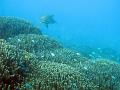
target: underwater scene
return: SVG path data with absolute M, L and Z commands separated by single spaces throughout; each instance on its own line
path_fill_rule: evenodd
M 0 90 L 120 90 L 120 4 L 120 0 L 0 0 Z

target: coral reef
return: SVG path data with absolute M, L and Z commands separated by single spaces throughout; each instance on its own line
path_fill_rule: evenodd
M 69 64 L 67 63 L 71 64 L 69 63 L 73 64 L 73 62 L 76 63 L 80 61 L 86 62 L 84 61 L 88 59 L 87 58 L 82 56 L 80 53 L 73 51 L 72 51 L 68 49 L 63 48 L 63 46 L 61 45 L 56 41 L 46 36 L 42 35 L 31 34 L 25 35 L 26 34 L 21 34 L 15 37 L 11 38 L 10 37 L 7 41 L 11 44 L 14 45 L 19 48 L 23 50 L 27 50 L 25 51 L 35 54 L 37 57 L 38 55 L 39 60 L 43 60 L 44 62 L 44 60 L 57 62 L 61 63 L 65 63 L 64 64 L 66 63 Z
M 1 60 L 0 64 L 1 70 L 0 74 L 1 76 L 1 88 L 11 88 L 11 90 L 15 90 L 13 88 L 13 81 L 15 82 L 14 85 L 15 85 L 14 88 L 20 88 L 23 90 L 69 90 L 69 89 L 72 90 L 119 90 L 120 82 L 119 78 L 120 70 L 120 65 L 114 62 L 103 60 L 101 60 L 93 62 L 86 59 L 85 58 L 81 59 L 79 58 L 82 57 L 79 53 L 73 52 L 69 50 L 65 50 L 61 48 L 63 50 L 57 51 L 60 52 L 64 52 L 60 54 L 62 55 L 65 55 L 66 53 L 66 56 L 61 56 L 66 58 L 61 58 L 61 61 L 65 62 L 63 61 L 66 59 L 70 60 L 74 60 L 74 58 L 77 58 L 78 60 L 77 62 L 71 61 L 74 64 L 68 63 L 64 64 L 61 62 L 58 63 L 57 61 L 55 62 L 47 61 L 50 59 L 45 58 L 44 61 L 39 60 L 39 58 L 35 55 L 31 53 L 25 52 L 27 51 L 22 50 L 15 46 L 11 45 L 10 45 L 3 40 L 0 40 L 0 54 Z M 17 77 L 18 75 L 19 77 L 19 78 Z
M 21 49 L 25 50 L 29 52 L 37 54 L 38 53 L 48 50 L 49 51 L 59 48 L 63 48 L 62 45 L 61 45 L 56 41 L 55 40 L 48 37 L 44 35 L 31 34 L 25 35 L 27 34 L 21 34 L 13 38 L 9 38 L 7 41 L 11 44 L 16 46 L 20 48 Z
M 31 65 L 32 61 L 35 60 L 34 55 L 30 54 L 25 51 L 20 50 L 20 49 L 15 46 L 8 44 L 5 40 L 1 39 L 0 40 L 0 89 L 10 90 L 14 90 L 24 82 L 25 78 L 29 76 L 29 73 L 33 71 L 30 65 Z
M 18 88 L 24 90 L 28 89 L 29 90 L 52 90 L 50 89 L 59 90 L 79 90 L 81 87 L 84 90 L 83 84 L 84 86 L 86 82 L 85 80 L 86 79 L 81 76 L 85 76 L 84 73 L 80 73 L 74 68 L 70 66 L 65 64 L 47 61 L 48 60 L 42 61 L 38 60 L 37 56 L 31 53 L 29 53 L 23 50 L 20 50 L 18 47 L 11 45 L 2 39 L 0 41 L 0 54 L 1 60 L 0 65 L 1 69 L 0 73 L 1 77 L 1 89 L 7 89 L 14 90 Z
M 76 68 L 80 73 L 84 73 L 86 80 L 87 80 L 89 81 L 85 83 L 89 84 L 91 82 L 93 83 L 94 87 L 95 88 L 91 90 L 119 90 L 120 88 L 120 65 L 117 63 L 109 60 L 105 60 L 105 59 L 103 60 L 98 60 L 92 63 L 88 63 L 84 64 L 81 65 L 81 63 L 77 63 L 76 66 L 78 68 Z
M 100 58 L 92 60 L 90 60 L 94 58 L 90 58 L 86 55 L 81 54 L 81 52 L 78 52 L 70 50 L 66 48 L 65 48 L 56 41 L 44 35 L 41 35 L 41 33 L 38 28 L 35 27 L 31 24 L 23 20 L 17 18 L 11 17 L 0 17 L 0 38 L 4 38 L 5 39 L 0 39 L 0 90 L 120 90 L 120 66 L 117 62 L 113 62 L 113 61 Z M 89 48 L 88 52 L 93 49 Z M 97 53 L 97 50 L 96 52 L 92 52 L 92 54 Z
M 105 48 L 107 47 L 99 48 L 98 48 L 90 46 L 79 46 L 79 49 L 76 50 L 82 53 L 82 56 L 83 54 L 86 58 L 87 57 L 91 59 L 102 59 L 100 58 L 108 59 L 113 61 L 113 60 L 119 63 L 120 61 L 120 53 L 114 49 L 109 47 Z
M 94 70 L 92 70 L 95 75 L 94 74 L 93 80 L 96 85 L 98 85 L 98 86 L 97 90 L 100 90 L 98 89 L 103 90 L 119 90 L 120 88 L 120 65 L 118 63 L 108 60 L 100 60 L 96 61 L 96 62 L 93 66 Z
M 33 87 L 37 89 L 35 90 L 79 90 L 80 87 L 77 86 L 79 86 L 80 74 L 79 72 L 78 72 L 73 68 L 65 64 L 56 63 L 54 62 L 43 61 L 39 62 L 39 68 L 37 73 L 33 79 L 35 82 L 33 83 L 35 83 Z
M 19 34 L 31 34 L 29 33 L 36 34 L 41 34 L 40 30 L 38 30 L 40 29 L 36 27 L 29 22 L 23 19 L 14 17 L 2 16 L 0 16 L 0 39 L 6 39 L 10 37 L 13 37 Z

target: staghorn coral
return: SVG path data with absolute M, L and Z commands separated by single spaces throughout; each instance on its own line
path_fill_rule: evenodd
M 71 65 L 69 66 L 74 66 L 76 62 L 77 64 L 79 62 L 83 63 L 87 61 L 90 62 L 87 58 L 81 55 L 82 54 L 77 52 L 64 48 L 58 48 L 60 49 L 56 49 L 49 51 L 50 50 L 43 51 L 45 52 L 40 52 L 38 56 L 39 59 L 42 60 L 52 61 L 53 63 L 53 61 L 56 62 Z
M 0 39 L 0 89 L 13 90 L 17 89 L 17 90 L 21 89 L 22 90 L 119 90 L 120 88 L 120 65 L 114 62 L 103 60 L 95 61 L 93 62 L 89 60 L 80 53 L 63 48 L 58 42 L 46 36 L 42 35 L 32 34 L 28 34 L 26 35 L 26 31 L 25 32 L 25 34 L 22 34 L 24 32 L 20 32 L 21 35 L 19 35 L 14 30 L 29 30 L 30 29 L 24 29 L 28 27 L 23 27 L 23 25 L 24 24 L 19 25 L 16 21 L 9 17 L 10 22 L 12 22 L 12 24 L 8 24 L 10 23 L 6 21 L 4 22 L 6 23 L 0 24 L 0 32 L 2 32 L 4 28 L 6 32 L 7 28 L 9 30 L 5 33 L 1 33 L 1 37 L 6 39 L 7 38 L 12 36 L 16 37 L 7 39 L 9 43 L 8 43 L 2 39 Z M 12 28 L 14 28 L 13 32 L 12 34 L 11 29 Z M 5 17 L 4 18 L 5 20 L 9 20 Z M 27 23 L 26 26 L 28 25 L 29 26 Z M 0 21 L 3 22 L 5 21 Z M 17 24 L 18 26 L 15 25 Z M 5 26 L 8 25 L 7 27 Z M 39 29 L 34 29 L 37 30 Z M 29 32 L 32 33 L 34 32 Z
M 35 54 L 37 57 L 38 55 L 39 60 L 41 60 L 45 61 L 43 60 L 58 62 L 60 63 L 71 64 L 74 62 L 76 63 L 80 61 L 82 62 L 86 62 L 84 61 L 89 60 L 87 58 L 82 56 L 80 53 L 67 49 L 63 48 L 58 42 L 46 36 L 42 35 L 31 34 L 25 35 L 26 34 L 21 34 L 13 38 L 9 38 L 7 41 L 11 44 L 16 46 L 17 47 L 18 47 L 23 50 L 27 50 L 25 51 Z
M 96 64 L 94 64 L 92 69 L 94 69 L 92 71 L 94 75 L 93 80 L 92 81 L 97 85 L 98 85 L 97 89 L 104 90 L 119 90 L 120 88 L 120 65 L 117 63 L 109 60 L 103 59 L 101 60 L 99 60 L 94 63 Z
M 36 34 L 41 34 L 40 30 L 38 30 L 40 29 L 36 27 L 29 22 L 23 19 L 15 17 L 4 16 L 0 16 L 0 39 L 6 39 L 10 37 L 13 37 L 20 34 L 31 34 L 29 33 Z
M 31 75 L 35 75 L 36 76 L 32 78 L 34 82 L 33 85 L 34 89 L 37 90 L 79 90 L 79 86 L 78 88 L 79 83 L 78 80 L 80 80 L 79 75 L 79 73 L 73 68 L 67 65 L 53 62 L 45 61 L 40 61 L 38 66 L 38 70 L 37 70 L 38 72 Z
M 1 79 L 0 87 L 3 88 L 13 88 L 13 81 L 15 82 L 14 84 L 14 88 L 18 88 L 22 90 L 119 90 L 120 82 L 120 65 L 114 62 L 103 60 L 96 61 L 94 62 L 87 60 L 87 58 L 81 56 L 80 54 L 67 49 L 60 48 L 55 50 L 55 51 L 51 49 L 52 53 L 51 56 L 55 58 L 55 62 L 52 61 L 52 59 L 50 60 L 47 58 L 41 59 L 44 61 L 39 60 L 37 56 L 33 54 L 20 49 L 17 46 L 11 45 L 3 40 L 0 40 L 0 65 L 1 69 L 0 74 L 1 76 L 0 81 Z M 17 79 L 16 74 L 20 76 L 22 77 L 18 79 Z M 55 52 L 58 53 L 59 59 L 55 53 Z M 66 63 L 67 59 L 69 62 L 69 60 L 72 62 Z M 5 81 L 9 81 L 9 83 L 7 82 L 3 82 Z M 61 60 L 58 64 L 58 62 L 61 59 Z M 3 77 L 8 79 L 2 79 L 4 78 Z M 77 59 L 77 61 L 75 60 L 73 59 Z M 17 69 L 15 68 L 19 68 L 19 70 Z M 53 55 L 53 51 L 54 51 L 54 54 Z M 58 61 L 57 62 L 57 58 L 58 58 Z M 15 62 L 16 64 L 13 63 Z M 9 69 L 12 68 L 14 69 Z M 4 86 L 7 85 L 9 86 Z
M 11 44 L 16 46 L 20 48 L 21 49 L 23 49 L 29 52 L 37 54 L 38 53 L 46 50 L 50 50 L 48 51 L 53 50 L 59 48 L 63 48 L 58 42 L 44 35 L 29 34 L 28 35 L 24 34 L 21 34 L 13 38 L 9 38 L 7 41 Z
M 6 63 L 0 63 L 1 67 L 3 66 L 7 67 L 2 69 L 5 71 L 6 68 L 7 72 L 0 72 L 1 76 L 2 74 L 2 78 L 5 76 L 14 76 L 18 75 L 22 78 L 19 78 L 20 79 L 19 81 L 17 76 L 12 79 L 5 79 L 8 77 L 5 77 L 5 78 L 3 82 L 1 78 L 1 82 L 2 82 L 1 86 L 3 86 L 0 88 L 11 88 L 11 90 L 16 88 L 20 88 L 23 90 L 27 90 L 25 89 L 32 90 L 52 90 L 50 89 L 59 90 L 81 90 L 79 89 L 84 90 L 92 88 L 93 90 L 93 83 L 91 82 L 87 83 L 87 80 L 83 72 L 80 73 L 77 69 L 66 64 L 59 63 L 55 62 L 52 62 L 45 60 L 44 61 L 38 60 L 38 57 L 34 55 L 23 50 L 21 50 L 17 47 L 13 45 L 11 45 L 3 40 L 0 40 L 0 57 L 3 58 L 3 62 L 8 62 Z M 13 68 L 14 65 L 8 64 L 10 63 L 14 63 L 12 62 L 16 62 L 15 67 Z M 5 82 L 4 82 L 4 81 L 8 81 L 11 83 Z M 12 83 L 13 80 L 15 83 Z M 4 86 L 7 85 L 8 85 L 8 87 Z M 12 73 L 8 73 L 11 72 L 12 70 Z M 13 69 L 8 69 L 11 68 Z M 14 86 L 12 85 L 14 84 Z
M 81 63 L 77 63 L 75 64 L 77 68 L 76 68 L 80 73 L 84 73 L 85 76 L 84 76 L 87 82 L 86 81 L 87 85 L 90 85 L 90 82 L 92 82 L 94 86 L 94 89 L 91 90 L 119 90 L 120 86 L 120 65 L 118 63 L 110 61 L 110 60 L 101 59 L 101 60 L 96 61 L 92 63 L 89 62 L 85 64 L 83 62 L 81 66 Z
M 13 90 L 17 89 L 18 86 L 22 85 L 22 84 L 24 81 L 26 77 L 30 76 L 29 73 L 33 71 L 31 67 L 31 61 L 36 59 L 34 57 L 33 55 L 28 53 L 25 51 L 23 51 L 16 47 L 7 43 L 5 40 L 1 39 L 0 40 L 0 89 L 2 89 L 9 90 L 7 89 Z
M 65 64 L 47 61 L 41 61 L 34 55 L 23 50 L 21 50 L 15 46 L 10 44 L 3 40 L 0 40 L 0 58 L 2 58 L 0 63 L 0 67 L 2 67 L 0 72 L 1 78 L 1 89 L 8 89 L 13 90 L 17 89 L 26 90 L 52 90 L 50 89 L 59 90 L 78 90 L 80 89 L 85 90 L 83 86 L 86 84 L 85 78 L 82 77 L 85 76 L 84 73 L 80 73 L 74 68 L 70 66 Z
M 112 48 L 108 47 L 104 48 L 106 47 L 103 48 L 99 48 L 91 46 L 87 46 L 83 45 L 85 46 L 79 46 L 77 49 L 77 51 L 81 52 L 84 56 L 89 58 L 90 59 L 96 59 L 94 60 L 99 59 L 103 59 L 101 58 L 107 59 L 118 62 L 119 64 L 120 58 L 120 53 L 111 47 Z

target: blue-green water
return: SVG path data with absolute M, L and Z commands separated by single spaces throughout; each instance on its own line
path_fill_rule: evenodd
M 120 35 L 119 37 L 120 29 L 120 7 L 119 5 L 120 1 L 118 0 L 90 0 L 92 1 L 86 0 L 65 0 L 67 1 L 61 0 L 60 1 L 54 0 L 51 1 L 47 0 L 19 0 L 21 1 L 15 0 L 1 0 L 0 5 L 0 16 L 13 16 L 22 17 L 27 19 L 31 21 L 36 25 L 41 28 L 42 32 L 47 35 L 51 37 L 53 37 L 63 43 L 65 47 L 73 48 L 77 51 L 81 46 L 88 46 L 98 48 L 108 48 L 108 47 L 119 51 L 120 49 L 119 44 L 120 46 Z M 52 25 L 50 25 L 48 29 L 42 24 L 40 24 L 40 16 L 44 16 L 42 15 L 54 15 L 54 17 L 57 22 L 56 24 Z
M 116 49 L 120 48 L 119 48 L 120 42 L 119 44 L 120 38 L 119 34 L 120 32 L 120 7 L 119 5 L 120 1 L 118 0 L 65 0 L 59 0 L 61 1 L 55 0 L 51 0 L 53 1 L 47 0 L 1 0 L 0 3 L 0 16 L 13 16 L 22 17 L 27 19 L 31 21 L 35 24 L 39 26 L 45 34 L 49 35 L 58 39 L 66 44 L 67 44 L 71 45 L 69 46 L 82 44 L 96 46 L 100 47 L 101 46 L 105 47 L 108 46 L 113 47 Z M 57 22 L 57 24 L 51 25 L 48 30 L 42 25 L 40 23 L 40 16 L 46 15 L 50 14 L 56 15 L 55 16 L 55 18 Z
M 17 90 L 24 90 L 28 89 L 33 90 L 120 90 L 120 34 L 120 1 L 118 0 L 2 0 L 0 1 L 0 65 L 0 89 L 10 88 L 10 90 L 14 90 L 12 86 L 14 80 L 15 88 Z M 54 15 L 53 19 L 57 23 L 51 24 L 47 27 L 41 22 L 40 17 L 49 15 Z M 32 23 L 27 23 L 27 22 L 20 18 L 30 21 Z M 21 76 L 19 79 L 17 75 Z M 12 18 L 15 17 L 20 17 L 18 18 Z M 13 16 L 9 18 L 8 16 Z M 21 87 L 18 85 L 20 83 Z M 5 17 L 1 17 L 2 16 L 7 16 Z M 5 41 L 1 39 L 7 40 Z M 34 30 L 31 32 L 29 31 Z

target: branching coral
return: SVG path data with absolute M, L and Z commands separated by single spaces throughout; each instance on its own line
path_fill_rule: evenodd
M 16 47 L 7 43 L 7 42 L 2 39 L 0 39 L 0 70 L 1 68 L 0 73 L 0 89 L 4 89 L 7 90 L 9 87 L 11 90 L 15 90 L 15 88 L 16 88 L 23 83 L 26 77 L 28 77 L 30 72 L 32 72 L 32 69 L 30 65 L 31 65 L 31 59 L 33 59 L 33 56 L 25 51 L 23 51 Z M 35 61 L 35 58 L 34 59 Z
M 120 88 L 120 65 L 117 63 L 111 61 L 103 60 L 94 61 L 87 58 L 80 53 L 64 48 L 56 41 L 46 36 L 42 35 L 38 28 L 35 27 L 28 22 L 25 21 L 17 18 L 11 17 L 0 17 L 0 38 L 6 38 L 8 42 L 2 39 L 0 39 L 0 90 L 53 90 L 119 90 Z
M 19 34 L 31 34 L 29 33 L 36 34 L 41 34 L 41 31 L 39 30 L 40 29 L 34 26 L 29 22 L 23 19 L 14 17 L 0 16 L 0 38 L 5 39 L 10 38 L 8 37 L 13 37 Z
M 24 34 L 21 34 L 13 38 L 9 38 L 7 41 L 11 44 L 16 46 L 20 48 L 21 49 L 23 49 L 27 51 L 32 53 L 36 53 L 37 55 L 37 51 L 39 53 L 40 52 L 48 50 L 48 51 L 60 48 L 63 48 L 62 45 L 61 45 L 55 40 L 48 37 L 44 35 L 29 34 L 28 35 Z

